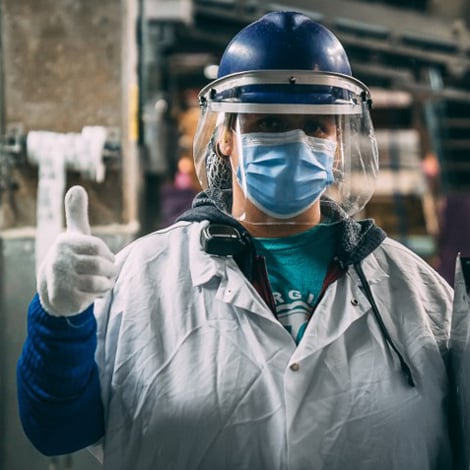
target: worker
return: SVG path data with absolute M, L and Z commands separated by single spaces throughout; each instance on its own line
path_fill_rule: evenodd
M 371 96 L 367 87 L 352 75 L 349 60 L 339 40 L 324 26 L 297 12 L 279 11 L 266 14 L 237 33 L 220 59 L 218 78 L 200 91 L 201 114 L 194 140 L 195 168 L 203 190 L 175 224 L 137 239 L 114 256 L 102 241 L 89 233 L 85 190 L 74 186 L 66 196 L 67 230 L 54 242 L 38 273 L 38 292 L 28 308 L 28 333 L 17 369 L 19 409 L 24 429 L 31 442 L 45 455 L 58 455 L 89 447 L 109 470 L 191 469 L 322 470 L 432 470 L 453 468 L 453 445 L 448 405 L 452 393 L 446 365 L 452 308 L 452 289 L 429 265 L 398 242 L 392 240 L 371 220 L 355 220 L 372 195 L 378 168 L 377 146 L 370 114 Z

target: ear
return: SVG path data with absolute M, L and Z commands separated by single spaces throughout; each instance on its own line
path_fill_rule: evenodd
M 231 155 L 233 148 L 233 134 L 229 128 L 225 127 L 220 130 L 219 136 L 217 140 L 217 149 L 220 156 L 227 157 Z

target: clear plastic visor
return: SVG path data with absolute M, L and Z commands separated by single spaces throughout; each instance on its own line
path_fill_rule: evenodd
M 320 85 L 310 81 L 303 95 L 299 95 L 299 87 L 291 96 L 276 84 L 272 88 L 268 85 L 255 89 L 243 83 L 244 90 L 231 89 L 225 78 L 224 92 L 217 93 L 217 88 L 207 88 L 201 92 L 201 114 L 194 142 L 194 153 L 196 172 L 203 188 L 219 208 L 240 221 L 250 224 L 299 224 L 312 225 L 319 222 L 319 200 L 322 195 L 328 196 L 350 215 L 354 215 L 362 209 L 373 194 L 378 168 L 377 146 L 369 112 L 368 91 L 352 78 L 350 87 L 326 86 L 325 74 L 321 74 Z M 267 95 L 269 100 L 279 96 L 281 102 L 261 102 Z M 349 77 L 341 77 L 341 81 L 348 81 Z

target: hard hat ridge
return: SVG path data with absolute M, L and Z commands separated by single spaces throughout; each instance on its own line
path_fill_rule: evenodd
M 233 73 L 251 70 L 311 70 L 329 72 L 351 75 L 351 70 L 348 58 L 342 45 L 333 33 L 325 27 L 303 14 L 291 11 L 278 11 L 269 13 L 242 29 L 232 40 L 228 45 L 220 61 L 218 74 L 219 78 Z

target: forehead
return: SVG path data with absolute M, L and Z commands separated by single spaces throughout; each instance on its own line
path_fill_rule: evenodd
M 308 114 L 300 115 L 278 114 L 269 114 L 265 113 L 261 114 L 255 114 L 252 113 L 248 114 L 238 114 L 238 119 L 242 122 L 255 122 L 260 120 L 269 119 L 273 119 L 291 122 L 307 122 L 314 121 L 335 123 L 335 116 L 331 115 L 322 115 Z
M 332 130 L 336 128 L 336 117 L 331 115 L 305 114 L 238 114 L 238 123 L 243 127 L 248 127 L 265 126 L 269 124 L 273 125 L 275 123 L 282 126 L 291 128 L 292 127 L 302 128 L 309 127 L 321 127 L 325 129 Z

